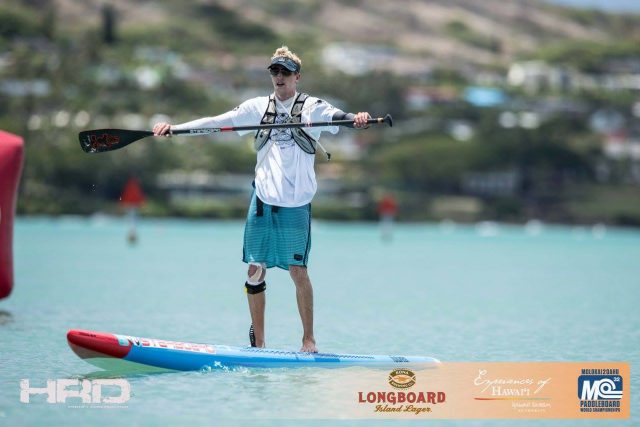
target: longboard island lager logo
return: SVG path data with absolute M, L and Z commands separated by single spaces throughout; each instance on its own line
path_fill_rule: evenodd
M 393 387 L 397 389 L 407 389 L 412 387 L 416 382 L 416 377 L 414 372 L 410 370 L 406 369 L 396 369 L 391 371 L 388 378 L 389 384 Z
M 413 389 L 409 391 L 417 382 L 415 373 L 408 369 L 395 369 L 388 374 L 387 383 L 397 390 L 391 391 L 358 391 L 358 404 L 371 405 L 374 413 L 399 413 L 419 415 L 426 415 L 432 413 L 432 407 L 427 405 L 436 405 L 446 402 L 446 394 L 441 391 L 426 391 Z

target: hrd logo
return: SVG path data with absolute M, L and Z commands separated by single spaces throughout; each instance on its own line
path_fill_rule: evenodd
M 22 379 L 20 383 L 20 401 L 23 403 L 31 403 L 30 399 L 32 395 L 47 395 L 46 403 L 65 403 L 68 398 L 80 398 L 82 403 L 105 404 L 122 404 L 128 402 L 130 398 L 131 390 L 129 382 L 123 379 L 101 379 L 89 380 L 67 379 L 47 380 L 47 387 L 31 387 L 29 379 Z M 103 387 L 116 387 L 119 389 L 118 394 L 114 395 L 110 392 L 108 396 L 103 396 Z M 76 387 L 76 389 L 70 389 L 70 387 Z

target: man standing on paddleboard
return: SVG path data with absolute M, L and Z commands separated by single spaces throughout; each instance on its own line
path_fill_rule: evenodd
M 311 203 L 317 188 L 314 166 L 316 148 L 320 147 L 329 156 L 319 142 L 322 131 L 328 131 L 334 134 L 340 129 L 336 126 L 323 127 L 262 129 L 256 133 L 254 143 L 257 153 L 254 187 L 246 222 L 244 237 L 243 261 L 248 264 L 248 277 L 245 283 L 252 323 L 250 332 L 251 346 L 265 347 L 264 325 L 266 277 L 267 268 L 276 267 L 288 270 L 296 288 L 296 297 L 303 328 L 301 352 L 317 352 L 313 328 L 313 290 L 307 269 L 311 240 Z M 275 51 L 267 68 L 271 76 L 274 91 L 271 95 L 247 100 L 233 110 L 214 117 L 208 117 L 177 125 L 158 123 L 153 126 L 154 135 L 170 136 L 172 130 L 263 124 L 307 123 L 319 121 L 352 120 L 354 128 L 365 128 L 370 115 L 366 112 L 346 113 L 324 101 L 297 91 L 297 86 L 301 78 L 301 59 L 284 45 Z M 252 131 L 239 131 L 240 136 Z

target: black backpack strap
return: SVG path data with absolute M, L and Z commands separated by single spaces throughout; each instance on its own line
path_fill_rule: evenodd
M 275 99 L 275 95 L 273 92 L 269 97 L 268 104 L 260 123 L 263 124 L 274 124 L 277 116 Z M 268 140 L 271 133 L 271 129 L 264 129 L 256 131 L 254 139 L 254 148 L 258 151 L 263 148 Z
M 272 93 L 269 97 L 268 105 L 263 116 L 261 120 L 261 124 L 271 124 L 275 123 L 275 119 L 277 115 L 276 108 L 275 98 L 275 94 Z

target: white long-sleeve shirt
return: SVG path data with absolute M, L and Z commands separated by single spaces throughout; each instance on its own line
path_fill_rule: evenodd
M 255 184 L 257 196 L 266 204 L 285 207 L 296 207 L 305 205 L 311 202 L 317 189 L 314 167 L 315 155 L 305 153 L 295 142 L 289 129 L 273 129 L 267 142 L 257 154 L 257 161 L 255 171 Z M 231 111 L 214 117 L 208 117 L 172 126 L 173 130 L 214 127 L 258 125 L 268 107 L 269 97 L 256 97 L 244 102 Z M 301 122 L 331 121 L 334 114 L 340 110 L 325 102 L 318 102 L 318 98 L 309 96 L 303 107 Z M 291 98 L 282 102 L 276 98 L 276 123 L 285 123 L 289 118 L 294 101 L 298 95 L 298 92 Z M 306 128 L 305 131 L 317 141 L 324 130 L 335 134 L 340 129 L 336 126 Z M 255 131 L 237 131 L 241 135 Z M 312 104 L 308 110 L 303 109 Z

